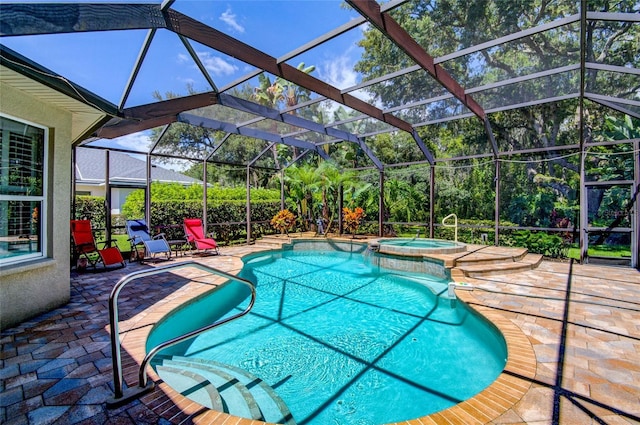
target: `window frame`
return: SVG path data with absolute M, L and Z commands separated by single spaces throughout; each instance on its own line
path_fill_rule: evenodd
M 3 202 L 7 201 L 40 202 L 39 213 L 40 237 L 39 244 L 39 250 L 35 252 L 29 252 L 4 258 L 0 258 L 0 267 L 5 266 L 43 259 L 48 257 L 48 225 L 49 218 L 48 214 L 49 194 L 49 128 L 45 126 L 1 112 L 0 117 L 11 120 L 23 125 L 30 126 L 43 131 L 42 142 L 43 151 L 42 156 L 42 195 L 24 195 L 6 194 L 0 193 L 0 201 Z

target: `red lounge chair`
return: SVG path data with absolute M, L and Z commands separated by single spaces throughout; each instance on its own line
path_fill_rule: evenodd
M 207 237 L 206 238 L 201 219 L 193 218 L 188 218 L 183 220 L 183 225 L 187 242 L 189 244 L 198 251 L 204 253 L 213 250 L 218 254 L 219 254 L 217 243 L 213 238 Z
M 125 262 L 119 249 L 115 246 L 109 246 L 99 249 L 95 241 L 90 220 L 70 220 L 71 232 L 74 248 L 74 259 L 84 258 L 95 268 L 97 263 L 100 262 L 106 267 L 111 265 L 120 263 L 124 268 Z

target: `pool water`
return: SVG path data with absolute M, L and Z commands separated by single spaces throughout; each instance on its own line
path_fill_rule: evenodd
M 433 254 L 452 254 L 466 251 L 466 245 L 461 243 L 446 240 L 423 238 L 384 238 L 370 242 L 370 246 L 373 250 L 388 254 L 406 256 L 419 256 Z
M 503 338 L 495 328 L 460 302 L 446 298 L 447 281 L 429 276 L 386 270 L 370 264 L 361 254 L 329 251 L 283 251 L 275 254 L 248 257 L 240 276 L 257 283 L 257 302 L 249 315 L 195 338 L 180 354 L 218 361 L 244 369 L 271 385 L 288 406 L 297 424 L 379 424 L 417 418 L 449 407 L 473 396 L 495 380 L 506 364 L 506 346 Z M 183 311 L 178 321 L 190 315 Z M 172 326 L 170 318 L 163 326 Z M 216 303 L 215 292 L 210 302 Z

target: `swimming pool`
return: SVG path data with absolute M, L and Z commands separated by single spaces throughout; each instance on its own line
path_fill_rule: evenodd
M 251 380 L 269 384 L 288 408 L 297 424 L 378 424 L 415 418 L 444 409 L 473 396 L 494 381 L 506 364 L 506 347 L 502 335 L 491 325 L 460 302 L 446 298 L 447 280 L 418 273 L 399 272 L 382 268 L 362 255 L 363 250 L 353 251 L 314 250 L 311 243 L 305 250 L 292 250 L 247 256 L 241 276 L 257 283 L 257 299 L 255 307 L 248 316 L 202 335 L 191 342 L 172 349 L 170 355 L 224 364 L 228 373 L 235 368 L 246 371 Z M 189 321 L 193 327 L 226 313 L 220 300 L 226 299 L 233 305 L 247 293 L 231 282 L 214 293 L 199 299 L 168 317 L 150 335 L 148 346 L 152 346 Z M 178 379 L 174 385 L 182 392 L 197 392 Z M 170 386 L 175 376 L 160 369 L 159 374 Z

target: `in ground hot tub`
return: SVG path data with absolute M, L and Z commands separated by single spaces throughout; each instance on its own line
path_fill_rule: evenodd
M 385 254 L 409 256 L 422 256 L 432 254 L 452 254 L 466 251 L 466 245 L 462 243 L 444 240 L 423 238 L 384 238 L 368 242 L 371 250 Z

